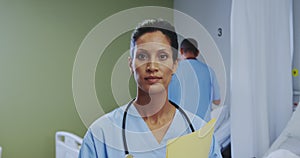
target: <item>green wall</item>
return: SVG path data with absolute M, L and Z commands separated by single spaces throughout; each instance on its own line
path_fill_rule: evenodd
M 2 158 L 51 158 L 55 157 L 55 146 L 54 136 L 56 131 L 61 130 L 69 131 L 82 137 L 86 130 L 76 110 L 72 94 L 72 69 L 76 53 L 82 41 L 89 31 L 102 20 L 114 13 L 132 7 L 150 5 L 155 5 L 169 7 L 173 7 L 173 1 L 169 0 L 112 0 L 84 1 L 66 0 L 62 1 L 30 0 L 0 0 L 0 145 L 3 149 Z M 129 45 L 128 38 L 130 34 L 126 34 L 115 41 L 121 43 L 117 48 L 108 48 L 110 50 L 123 52 L 128 49 Z M 110 74 L 110 68 L 103 70 L 96 70 L 102 72 Z M 101 82 L 96 84 L 98 89 L 101 88 Z M 107 111 L 111 111 L 112 107 L 107 107 Z M 108 98 L 107 103 L 111 104 Z

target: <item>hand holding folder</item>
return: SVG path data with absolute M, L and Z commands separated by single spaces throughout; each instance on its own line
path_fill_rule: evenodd
M 166 158 L 181 158 L 185 157 L 192 158 L 208 158 L 209 154 L 214 130 L 214 126 L 216 121 L 216 119 L 212 119 L 205 125 L 200 129 L 192 133 L 176 138 L 169 140 L 167 144 L 166 154 Z

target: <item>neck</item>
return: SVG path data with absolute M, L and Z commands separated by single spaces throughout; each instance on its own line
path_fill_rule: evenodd
M 192 59 L 196 60 L 196 58 L 194 57 L 189 57 L 184 59 Z
M 150 119 L 157 120 L 157 119 L 162 117 L 166 114 L 168 114 L 169 115 L 171 110 L 174 108 L 174 112 L 175 112 L 175 108 L 168 100 L 168 93 L 167 91 L 168 90 L 153 94 L 146 93 L 140 92 L 139 91 L 137 97 L 134 103 L 135 106 L 140 115 L 145 119 Z
M 193 53 L 186 53 L 182 54 L 183 58 L 186 59 L 196 59 L 197 55 L 196 57 Z

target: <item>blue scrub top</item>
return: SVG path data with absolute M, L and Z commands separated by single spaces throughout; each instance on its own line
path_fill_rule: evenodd
M 181 113 L 177 109 L 171 124 L 162 141 L 159 143 L 155 138 L 145 122 L 140 116 L 135 107 L 136 106 L 132 106 L 128 109 L 128 113 L 126 121 L 126 138 L 129 151 L 135 158 L 164 158 L 166 155 L 166 145 L 168 140 L 174 138 L 187 134 L 191 132 L 187 122 Z M 122 106 L 107 114 L 95 121 L 89 128 L 83 140 L 79 155 L 79 158 L 124 158 L 125 156 L 122 135 L 122 122 L 125 106 Z M 189 112 L 186 112 L 193 125 L 196 130 L 205 124 L 205 121 Z M 215 139 L 213 139 L 209 158 L 221 158 L 220 148 Z
M 169 99 L 179 105 L 186 105 L 182 108 L 194 113 L 202 118 L 206 121 L 208 121 L 211 119 L 210 114 L 212 101 L 220 99 L 220 95 L 219 88 L 215 74 L 213 70 L 207 65 L 196 59 L 185 59 L 187 60 L 180 61 L 176 73 L 172 77 L 172 79 L 169 85 Z

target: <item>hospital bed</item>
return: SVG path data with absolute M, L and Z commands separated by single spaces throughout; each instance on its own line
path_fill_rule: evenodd
M 222 152 L 230 143 L 230 110 L 229 105 L 224 105 L 222 106 L 213 108 L 211 115 L 212 118 L 217 118 L 217 121 L 215 127 L 215 137 L 218 143 L 220 144 L 221 150 Z
M 57 131 L 55 135 L 56 153 L 56 158 L 78 158 L 79 150 L 81 146 L 82 142 L 82 138 L 72 133 L 64 131 Z
M 293 113 L 292 116 L 284 130 L 274 142 L 269 149 L 265 155 L 264 158 L 277 158 L 281 157 L 288 158 L 300 158 L 300 111 L 299 104 L 298 106 Z

